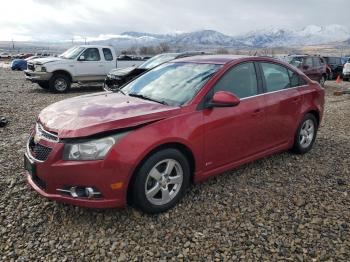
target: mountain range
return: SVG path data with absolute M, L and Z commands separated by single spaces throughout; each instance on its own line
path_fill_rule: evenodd
M 173 47 L 206 48 L 215 48 L 219 47 L 232 48 L 260 48 L 301 46 L 308 45 L 322 44 L 338 42 L 344 42 L 346 45 L 350 40 L 350 30 L 343 25 L 335 25 L 322 26 L 310 25 L 300 30 L 294 30 L 278 28 L 271 28 L 253 31 L 242 35 L 230 36 L 214 30 L 204 30 L 186 33 L 162 34 L 158 34 L 138 32 L 125 32 L 119 35 L 116 35 L 111 38 L 103 40 L 93 41 L 91 43 L 112 45 L 116 47 L 123 48 L 133 46 L 138 46 L 155 45 L 161 43 L 166 43 Z

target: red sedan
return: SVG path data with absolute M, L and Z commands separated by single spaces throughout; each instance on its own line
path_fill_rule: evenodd
M 324 109 L 324 91 L 318 83 L 312 81 L 297 69 L 285 63 L 268 58 L 231 56 L 198 56 L 176 60 L 159 66 L 114 92 L 103 92 L 68 99 L 51 105 L 42 111 L 28 141 L 25 157 L 25 168 L 29 184 L 38 192 L 49 199 L 81 206 L 98 208 L 121 207 L 129 203 L 148 213 L 162 212 L 172 207 L 181 199 L 190 183 L 196 183 L 245 163 L 288 149 L 300 154 L 308 152 L 313 146 Z

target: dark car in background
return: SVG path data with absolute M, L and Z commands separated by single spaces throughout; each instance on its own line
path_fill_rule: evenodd
M 107 91 L 111 91 L 119 89 L 123 85 L 128 82 L 134 79 L 140 75 L 162 64 L 170 61 L 176 59 L 181 58 L 198 55 L 202 55 L 207 53 L 201 52 L 185 52 L 181 53 L 165 53 L 157 55 L 147 60 L 147 61 L 136 67 L 131 67 L 115 69 L 111 70 L 105 79 L 104 88 Z
M 326 56 L 322 57 L 324 58 L 326 62 L 330 69 L 330 71 L 328 74 L 328 79 L 331 80 L 335 79 L 336 78 L 340 75 L 342 75 L 343 65 L 344 65 L 341 57 L 335 57 Z
M 22 71 L 27 69 L 27 62 L 30 60 L 37 58 L 40 58 L 37 56 L 32 56 L 34 55 L 27 57 L 24 59 L 16 59 L 12 60 L 10 66 L 11 70 L 17 70 Z
M 314 55 L 292 55 L 291 54 L 289 63 L 294 66 L 298 68 L 300 70 L 311 79 L 320 83 L 321 86 L 324 86 L 325 82 L 327 79 L 327 65 L 325 61 L 322 57 Z

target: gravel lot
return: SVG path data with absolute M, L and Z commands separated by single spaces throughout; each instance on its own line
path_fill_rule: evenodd
M 350 261 L 350 95 L 332 96 L 338 85 L 333 82 L 327 82 L 327 98 L 326 115 L 313 150 L 306 155 L 297 156 L 287 152 L 263 159 L 231 171 L 191 188 L 181 203 L 167 213 L 155 216 L 145 215 L 131 208 L 104 210 L 93 210 L 55 203 L 41 197 L 27 186 L 22 167 L 24 146 L 30 126 L 34 123 L 39 112 L 49 104 L 70 97 L 98 91 L 97 87 L 74 88 L 71 93 L 63 95 L 51 94 L 24 80 L 23 73 L 0 69 L 0 114 L 8 117 L 11 123 L 5 128 L 0 129 L 0 260 L 7 261 L 68 261 L 111 260 L 120 261 L 135 260 L 139 261 L 170 260 L 242 260 L 246 261 L 269 260 L 317 261 L 321 260 Z

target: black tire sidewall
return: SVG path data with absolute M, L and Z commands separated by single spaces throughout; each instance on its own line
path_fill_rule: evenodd
M 134 178 L 131 184 L 132 203 L 143 212 L 151 214 L 163 212 L 171 208 L 176 205 L 178 201 L 182 198 L 188 187 L 190 182 L 190 167 L 188 161 L 184 155 L 180 151 L 176 149 L 169 148 L 156 152 L 146 159 L 136 173 Z M 145 185 L 147 178 L 147 176 L 150 171 L 158 162 L 167 158 L 174 159 L 179 162 L 183 170 L 183 180 L 181 188 L 177 195 L 170 202 L 166 204 L 161 206 L 155 205 L 149 202 L 145 194 Z
M 298 154 L 303 154 L 309 152 L 312 148 L 316 138 L 318 129 L 318 123 L 316 118 L 313 114 L 309 113 L 305 115 L 299 125 L 296 133 L 294 139 L 293 152 L 297 153 Z M 301 128 L 305 122 L 305 121 L 309 120 L 309 119 L 313 121 L 315 130 L 314 136 L 312 141 L 309 146 L 305 148 L 300 145 L 299 137 Z
M 324 87 L 325 86 L 326 78 L 323 74 L 319 82 L 322 87 Z M 323 79 L 323 84 L 322 82 Z
M 49 83 L 47 82 L 39 82 L 38 84 L 41 88 L 45 89 L 49 89 Z
M 66 92 L 70 89 L 71 83 L 70 79 L 65 75 L 63 74 L 54 74 L 49 81 L 49 87 L 51 91 L 58 93 L 64 93 Z M 55 86 L 55 81 L 60 78 L 65 79 L 67 86 L 65 90 L 57 90 Z

